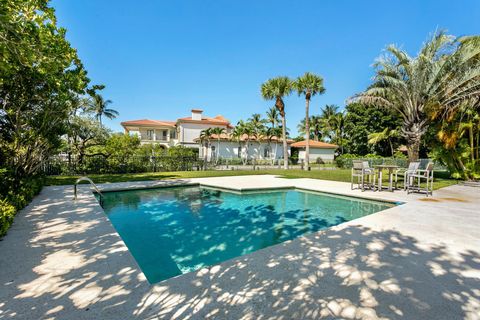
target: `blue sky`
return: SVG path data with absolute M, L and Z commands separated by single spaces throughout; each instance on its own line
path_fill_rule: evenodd
M 274 103 L 262 100 L 259 86 L 269 78 L 281 75 L 295 77 L 309 71 L 322 75 L 325 80 L 326 93 L 312 99 L 311 113 L 319 113 L 324 104 L 336 104 L 343 107 L 346 99 L 367 86 L 372 76 L 371 64 L 388 44 L 398 44 L 414 55 L 429 35 L 438 28 L 447 30 L 453 35 L 478 34 L 480 30 L 480 0 L 442 1 L 369 1 L 280 1 L 225 1 L 87 0 L 75 1 L 55 0 L 51 3 L 56 10 L 59 24 L 68 30 L 67 37 L 78 52 L 93 83 L 108 86 L 103 92 L 105 98 L 113 100 L 112 107 L 120 112 L 119 118 L 105 123 L 115 131 L 121 131 L 120 121 L 146 118 L 162 120 L 172 120 L 189 115 L 191 108 L 202 108 L 205 114 L 211 116 L 222 114 L 234 123 L 255 113 L 264 113 Z M 287 111 L 287 125 L 295 136 L 297 125 L 304 115 L 304 101 L 295 95 L 286 99 Z

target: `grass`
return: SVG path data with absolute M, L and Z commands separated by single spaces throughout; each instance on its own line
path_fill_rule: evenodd
M 296 169 L 286 171 L 277 169 L 271 169 L 269 170 L 260 170 L 214 171 L 192 171 L 170 172 L 142 173 L 116 174 L 97 174 L 87 175 L 96 183 L 108 183 L 132 181 L 139 181 L 190 178 L 213 177 L 274 174 L 288 179 L 299 178 L 308 178 L 346 182 L 350 182 L 351 173 L 350 169 L 322 170 L 304 171 Z M 81 176 L 77 175 L 70 176 L 49 176 L 46 181 L 47 185 L 72 185 Z M 458 180 L 450 179 L 446 173 L 440 172 L 435 174 L 434 190 L 456 184 Z

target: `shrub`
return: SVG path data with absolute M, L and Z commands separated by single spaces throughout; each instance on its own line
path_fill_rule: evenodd
M 16 210 L 14 206 L 10 204 L 5 200 L 0 200 L 0 237 L 3 237 L 6 233 L 10 226 L 13 222 L 14 217 L 16 213 Z
M 353 160 L 363 160 L 368 161 L 371 166 L 380 165 L 397 165 L 401 167 L 408 167 L 408 161 L 406 157 L 384 157 L 374 154 L 369 154 L 362 156 L 357 155 L 353 154 L 344 154 L 336 157 L 336 163 L 339 168 L 351 168 Z
M 44 184 L 44 177 L 34 177 L 32 178 L 28 178 L 16 183 L 17 187 L 13 188 L 13 182 L 10 186 L 8 191 L 5 187 L 2 190 L 2 194 L 0 194 L 0 237 L 4 236 L 10 226 L 17 211 L 23 208 L 31 201 L 34 196 L 40 192 Z M 10 177 L 8 181 L 12 181 Z
M 408 159 L 407 154 L 406 156 L 403 152 L 399 151 L 396 151 L 394 155 L 394 158 L 399 159 Z
M 359 158 L 359 156 L 355 154 L 343 154 L 339 156 L 334 160 L 339 168 L 346 168 L 350 166 L 351 164 L 351 160 Z

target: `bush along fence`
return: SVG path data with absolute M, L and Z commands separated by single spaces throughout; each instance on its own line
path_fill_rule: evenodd
M 283 164 L 283 159 L 274 160 L 250 158 L 246 160 L 238 158 L 222 158 L 216 159 L 206 162 L 196 156 L 181 156 L 177 155 L 147 156 L 107 157 L 100 155 L 90 156 L 86 156 L 81 159 L 72 156 L 70 157 L 66 156 L 56 156 L 45 161 L 42 167 L 42 172 L 46 175 L 65 175 L 114 174 L 157 172 L 187 171 L 206 170 L 243 170 L 272 169 L 281 168 Z M 353 160 L 361 160 L 368 161 L 371 166 L 380 165 L 396 165 L 404 168 L 408 166 L 408 160 L 404 158 L 361 157 L 351 155 L 338 156 L 335 161 L 326 163 L 310 163 L 310 170 L 332 170 L 336 168 L 348 169 L 352 167 Z M 291 169 L 304 169 L 303 162 L 289 161 Z M 436 164 L 435 170 L 445 170 L 443 166 Z M 421 159 L 422 163 L 426 163 L 432 160 L 425 159 Z
M 122 174 L 127 173 L 158 172 L 200 170 L 203 166 L 203 161 L 196 156 L 140 156 L 118 157 L 105 157 L 101 155 L 86 156 L 81 159 L 73 156 L 59 156 L 53 157 L 44 162 L 42 169 L 43 173 L 47 175 L 95 174 L 114 173 Z
M 26 178 L 21 180 L 16 184 L 10 173 L 3 169 L 0 169 L 0 238 L 4 236 L 11 225 L 17 212 L 26 206 L 33 198 L 36 195 L 40 192 L 44 184 L 44 178 L 39 176 Z
M 348 157 L 342 156 L 337 157 L 336 162 L 337 167 L 342 168 L 350 169 L 353 165 L 353 161 L 357 161 L 359 160 L 364 161 L 368 161 L 370 166 L 381 165 L 395 165 L 401 168 L 405 168 L 408 167 L 409 161 L 405 158 L 372 157 L 359 157 L 357 156 L 353 157 L 349 157 L 346 155 Z M 420 167 L 423 168 L 430 162 L 434 162 L 434 169 L 438 171 L 444 171 L 448 169 L 445 166 L 431 159 L 418 159 L 420 162 Z

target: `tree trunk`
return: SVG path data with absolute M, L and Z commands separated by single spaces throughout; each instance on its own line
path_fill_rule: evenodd
M 220 143 L 220 139 L 218 139 L 217 142 L 217 151 L 216 164 L 218 164 L 219 157 L 219 153 L 220 149 L 219 151 L 220 147 L 219 149 Z
M 475 160 L 474 145 L 474 139 L 473 124 L 474 123 L 470 122 L 469 131 L 470 144 L 471 154 L 472 165 L 474 165 Z
M 388 139 L 389 144 L 391 152 L 391 156 L 394 157 L 394 151 L 393 144 L 391 140 L 392 139 Z M 342 152 L 343 154 L 343 151 Z
M 207 170 L 208 154 L 208 142 L 207 142 L 204 147 L 204 170 Z
M 282 133 L 283 145 L 283 149 L 284 155 L 283 153 L 284 162 L 283 167 L 286 171 L 289 167 L 288 160 L 288 147 L 286 137 L 286 120 L 285 115 L 283 112 L 282 119 Z
M 310 150 L 309 142 L 310 140 L 310 135 L 309 116 L 309 104 L 310 100 L 307 95 L 306 102 L 306 112 L 305 125 L 306 137 L 305 142 L 306 140 L 305 159 L 305 165 L 304 170 L 308 171 L 310 166 L 309 156 Z
M 407 150 L 409 162 L 416 161 L 419 159 L 419 151 L 420 147 L 421 135 L 419 134 L 410 134 L 407 138 Z
M 479 156 L 480 150 L 479 152 L 480 138 L 480 131 L 477 127 L 476 143 L 476 159 L 478 160 L 480 159 Z

